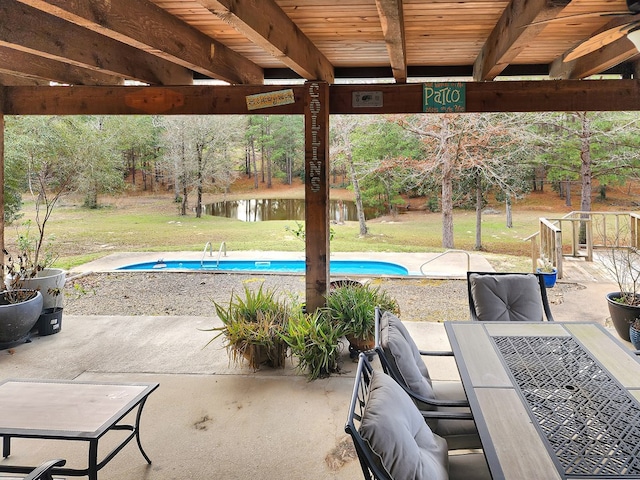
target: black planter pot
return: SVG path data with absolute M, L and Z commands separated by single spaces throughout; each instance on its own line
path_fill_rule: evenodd
M 39 336 L 45 336 L 54 334 L 60 332 L 62 319 L 63 309 L 61 308 L 45 308 L 39 317 L 34 328 L 37 332 Z
M 28 300 L 16 303 L 11 303 L 7 300 L 6 296 L 8 292 L 0 292 L 0 349 L 5 349 L 25 342 L 29 340 L 31 330 L 37 321 L 42 311 L 43 298 L 41 293 L 37 292 L 36 296 Z
M 635 319 L 640 318 L 640 306 L 633 306 L 620 303 L 615 300 L 620 297 L 620 292 L 612 292 L 606 295 L 610 316 L 615 329 L 617 333 L 623 340 L 630 341 L 629 329 L 631 324 Z

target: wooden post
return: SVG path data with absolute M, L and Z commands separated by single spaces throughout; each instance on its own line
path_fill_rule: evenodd
M 329 282 L 329 178 L 329 85 L 324 82 L 305 82 L 305 104 L 304 108 L 305 120 L 305 232 L 306 254 L 306 309 L 310 313 L 325 305 L 327 289 Z
M 0 274 L 4 279 L 4 258 L 5 240 L 4 236 L 5 226 L 4 209 L 5 211 L 4 198 L 4 167 L 5 163 L 4 148 L 4 133 L 5 127 L 4 116 L 2 108 L 3 104 L 3 94 L 4 90 L 0 87 L 0 264 L 2 267 Z M 4 285 L 4 281 L 0 281 L 0 284 Z

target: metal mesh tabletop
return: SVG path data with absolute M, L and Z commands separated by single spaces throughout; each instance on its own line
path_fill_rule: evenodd
M 553 453 L 567 476 L 600 476 L 610 478 L 617 476 L 640 476 L 640 404 L 572 337 L 494 336 L 494 341 L 530 409 L 532 415 Z

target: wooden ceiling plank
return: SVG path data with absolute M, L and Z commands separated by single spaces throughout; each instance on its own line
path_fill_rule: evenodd
M 551 79 L 567 80 L 582 79 L 599 73 L 607 70 L 629 59 L 638 54 L 638 51 L 631 41 L 625 37 L 607 45 L 589 54 L 580 57 L 570 62 L 564 62 L 562 56 L 550 64 L 549 75 Z
M 527 47 L 544 28 L 547 24 L 535 23 L 555 18 L 571 0 L 512 0 L 505 10 L 486 41 L 474 64 L 474 80 L 479 81 L 492 80 L 504 70 L 518 55 L 523 49 Z
M 72 65 L 6 47 L 0 47 L 0 68 L 7 73 L 13 72 L 14 76 L 20 73 L 28 77 L 48 82 L 54 82 L 75 85 L 122 85 L 124 80 L 120 77 L 103 74 L 101 72 L 85 69 Z
M 379 14 L 384 37 L 389 55 L 390 63 L 395 81 L 398 83 L 407 83 L 407 54 L 402 0 L 376 0 L 376 4 Z
M 117 76 L 152 84 L 188 84 L 192 82 L 192 73 L 185 68 L 75 25 L 13 0 L 0 3 L 0 45 L 5 46 L 51 59 Z
M 263 72 L 261 67 L 212 38 L 206 35 L 157 6 L 145 0 L 93 0 L 89 3 L 85 0 L 19 0 L 21 2 L 106 36 L 208 76 L 233 83 L 258 84 L 263 83 Z
M 273 0 L 197 0 L 200 4 L 230 25 L 251 41 L 282 61 L 286 65 L 301 76 L 309 80 L 318 80 L 334 83 L 334 73 L 333 66 L 325 56 Z

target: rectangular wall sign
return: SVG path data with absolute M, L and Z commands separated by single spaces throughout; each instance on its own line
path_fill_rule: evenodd
M 246 96 L 247 110 L 253 110 L 295 103 L 294 93 L 292 89 L 286 89 L 286 90 L 257 94 Z
M 465 112 L 466 108 L 466 90 L 464 82 L 445 82 L 443 83 L 434 83 L 424 84 L 423 93 L 423 111 L 426 113 L 440 113 Z

